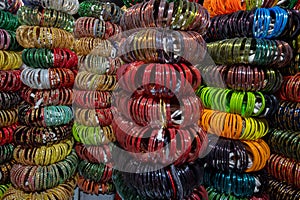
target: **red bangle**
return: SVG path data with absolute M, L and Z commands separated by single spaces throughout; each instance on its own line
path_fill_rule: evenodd
M 7 144 L 12 143 L 13 141 L 13 136 L 15 131 L 18 126 L 18 124 L 13 124 L 13 125 L 5 127 L 1 127 L 0 130 L 0 144 L 1 146 Z
M 73 92 L 74 97 L 73 97 L 75 105 L 82 108 L 91 108 L 89 109 L 97 108 L 95 109 L 102 108 L 107 108 L 111 106 L 111 102 L 112 94 L 111 92 L 101 91 L 92 91 L 78 90 L 74 89 Z
M 10 70 L 6 71 L 0 71 L 0 85 L 1 91 L 7 92 L 8 91 L 14 92 L 20 90 L 20 89 L 23 85 L 20 79 L 21 70 Z
M 86 146 L 80 143 L 78 143 L 75 145 L 75 149 L 77 154 L 82 160 L 86 160 L 92 163 L 110 163 L 112 160 L 112 150 L 110 146 L 109 145 L 97 146 Z

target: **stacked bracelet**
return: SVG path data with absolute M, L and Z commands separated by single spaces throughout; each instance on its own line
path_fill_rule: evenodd
M 115 188 L 114 184 L 109 182 L 103 183 L 93 182 L 95 181 L 90 180 L 86 180 L 84 177 L 80 176 L 77 182 L 78 187 L 83 191 L 89 194 L 99 195 L 100 194 L 111 194 L 115 192 Z
M 0 185 L 0 197 L 1 199 L 4 194 L 8 189 L 9 188 L 11 187 L 11 184 L 7 184 L 3 185 Z
M 18 18 L 14 15 L 12 13 L 0 10 L 0 17 L 1 21 L 0 24 L 0 28 L 3 29 L 14 31 L 18 28 L 19 25 Z
M 3 29 L 0 29 L 0 49 L 3 50 L 8 50 L 15 51 L 22 50 L 22 48 L 18 43 L 16 39 L 16 35 L 14 31 L 7 30 Z
M 11 108 L 13 109 L 1 110 L 0 111 L 0 128 L 7 126 L 9 126 L 15 124 L 18 120 L 18 109 L 16 108 Z
M 19 90 L 22 86 L 22 81 L 21 83 L 20 77 L 21 71 L 19 70 L 12 70 L 4 71 L 0 70 L 0 85 L 1 91 L 6 92 L 15 92 Z
M 18 93 L 6 92 L 4 92 L 0 91 L 0 109 L 9 109 L 15 107 L 20 103 L 21 99 Z
M 0 184 L 6 184 L 10 182 L 10 172 L 12 168 L 15 163 L 15 161 L 13 160 L 9 161 L 11 162 L 7 162 L 3 164 L 0 164 L 0 173 L 1 175 L 0 180 Z
M 84 177 L 85 179 L 100 183 L 107 182 L 112 179 L 112 168 L 111 164 L 97 163 L 89 163 L 88 161 L 84 160 L 82 160 L 78 165 L 78 167 L 79 175 Z
M 12 158 L 13 153 L 14 149 L 14 146 L 11 144 L 6 144 L 8 145 L 0 146 L 0 164 L 2 164 L 11 160 Z
M 17 123 L 9 126 L 3 127 L 0 128 L 0 145 L 2 145 L 9 144 L 13 142 L 13 136 L 15 131 L 18 126 Z
M 78 142 L 75 146 L 75 148 L 76 152 L 80 159 L 85 160 L 88 162 L 93 163 L 101 164 L 102 163 L 111 163 L 112 161 L 112 151 L 113 146 L 112 145 L 92 146 L 87 146 L 83 144 L 79 143 Z
M 280 181 L 274 180 L 276 179 L 271 178 L 269 181 L 269 187 L 267 192 L 269 193 L 270 197 L 270 199 L 278 200 L 285 199 L 299 199 L 300 197 L 300 193 L 299 189 L 287 184 L 287 183 Z
M 112 97 L 112 93 L 108 91 L 90 91 L 78 90 L 74 89 L 73 92 L 73 96 L 74 94 L 73 100 L 74 106 L 82 108 L 86 108 L 90 109 L 97 108 L 95 109 L 103 108 L 107 108 L 111 106 Z
M 95 127 L 99 126 L 99 125 L 104 127 L 107 126 L 111 125 L 113 118 L 113 112 L 114 108 L 110 107 L 109 108 L 99 109 L 93 109 L 75 108 L 74 111 L 74 118 L 78 123 L 83 125 L 86 126 L 90 126 Z
M 18 53 L 11 51 L 6 51 L 0 50 L 0 70 L 13 70 L 18 69 L 20 68 L 22 64 L 22 60 L 20 55 Z
M 90 54 L 97 55 L 105 57 L 110 57 L 114 52 L 114 48 L 112 44 L 109 40 L 103 40 L 99 38 L 85 37 L 83 38 L 77 39 L 74 44 L 74 49 L 78 55 L 86 55 Z
M 289 100 L 295 102 L 300 102 L 300 73 L 297 73 L 297 74 L 291 77 L 287 77 L 289 78 L 285 80 L 281 86 L 280 95 L 281 99 L 284 100 Z
M 11 0 L 6 0 L 0 3 L 0 10 L 8 11 L 9 12 L 15 14 L 22 5 L 22 1 L 21 0 L 17 0 L 9 1 Z

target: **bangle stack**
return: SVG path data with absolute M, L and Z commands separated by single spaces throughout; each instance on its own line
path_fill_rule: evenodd
M 18 126 L 18 108 L 21 102 L 21 99 L 19 91 L 23 86 L 20 78 L 20 69 L 22 65 L 21 52 L 22 48 L 17 41 L 15 32 L 19 25 L 18 19 L 15 15 L 22 3 L 20 0 L 7 0 L 0 2 L 0 74 L 0 200 L 5 192 L 11 185 L 10 176 L 10 172 L 15 162 L 13 159 L 13 154 L 15 146 L 13 142 L 14 133 Z
M 78 58 L 75 52 L 70 49 L 73 48 L 74 37 L 72 33 L 74 26 L 75 18 L 70 14 L 75 14 L 74 11 L 78 9 L 80 3 L 76 0 L 64 1 L 38 1 L 24 0 L 25 6 L 21 7 L 17 13 L 18 20 L 21 25 L 16 31 L 16 39 L 24 49 L 22 53 L 17 55 L 24 61 L 21 73 L 14 73 L 22 80 L 23 85 L 20 95 L 24 101 L 19 107 L 17 113 L 19 126 L 14 131 L 12 138 L 16 146 L 13 152 L 13 157 L 16 162 L 12 167 L 10 175 L 12 186 L 4 195 L 3 199 L 51 199 L 64 200 L 69 199 L 73 196 L 77 179 L 76 172 L 79 161 L 77 154 L 73 149 L 74 141 L 72 137 L 73 115 L 73 110 L 71 106 L 73 102 L 73 93 L 72 89 L 77 72 Z M 9 82 L 12 88 L 15 83 L 11 82 L 12 76 L 4 79 L 5 82 Z M 13 63 L 13 60 L 6 59 L 8 62 Z M 8 57 L 5 53 L 2 58 Z M 0 114 L 3 117 L 9 114 Z M 8 119 L 4 121 L 8 123 Z
M 77 183 L 80 190 L 91 195 L 95 195 L 106 194 L 111 195 L 115 194 L 115 187 L 112 181 L 113 164 L 113 150 L 116 140 L 115 132 L 112 126 L 114 116 L 115 108 L 112 104 L 114 90 L 117 88 L 117 80 L 116 73 L 123 63 L 122 59 L 116 56 L 116 47 L 113 41 L 108 40 L 111 38 L 118 38 L 122 30 L 119 23 L 121 15 L 124 12 L 116 4 L 109 2 L 103 2 L 91 0 L 86 0 L 81 3 L 78 11 L 80 17 L 75 21 L 74 35 L 76 39 L 74 46 L 75 51 L 79 55 L 78 62 L 79 71 L 76 77 L 74 87 L 74 98 L 73 105 L 75 122 L 72 129 L 73 135 L 76 141 L 75 149 L 80 161 L 78 166 L 79 178 Z

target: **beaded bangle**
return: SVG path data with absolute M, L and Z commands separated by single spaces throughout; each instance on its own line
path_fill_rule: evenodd
M 285 155 L 287 157 L 295 159 L 299 161 L 300 161 L 300 132 L 297 132 L 289 130 L 285 130 L 273 129 L 275 130 L 271 130 L 267 136 L 267 142 L 270 147 L 272 152 L 276 152 L 276 153 Z
M 11 188 L 11 184 L 7 184 L 5 185 L 0 185 L 0 198 L 2 198 L 5 193 L 8 189 L 10 186 Z
M 205 109 L 199 121 L 199 126 L 209 133 L 213 134 L 227 138 L 234 139 L 255 140 L 264 137 L 268 133 L 269 129 L 268 121 L 265 119 L 245 118 L 237 114 L 232 114 L 216 111 Z
M 152 127 L 148 126 L 144 127 L 138 126 L 129 121 L 125 121 L 121 116 L 115 116 L 112 126 L 115 132 L 118 143 L 121 147 L 129 152 L 136 153 L 134 156 L 136 156 L 138 160 L 142 160 L 144 162 L 152 162 L 165 164 L 171 161 L 175 165 L 179 165 L 188 162 L 192 162 L 202 154 L 207 145 L 207 133 L 198 126 L 194 124 L 190 126 L 181 129 L 171 128 Z M 155 156 L 150 153 L 156 151 Z M 142 155 L 137 153 L 144 153 Z M 185 142 L 178 142 L 183 141 Z
M 88 146 L 78 143 L 75 146 L 75 148 L 76 152 L 80 159 L 85 160 L 91 163 L 98 163 L 96 164 L 105 163 L 111 163 L 112 161 L 112 145 L 93 146 Z
M 270 199 L 274 200 L 291 199 L 299 199 L 300 197 L 300 193 L 299 189 L 285 183 L 285 182 L 274 180 L 276 179 L 270 178 L 268 184 L 269 186 L 267 191 L 270 196 Z
M 112 91 L 116 89 L 117 87 L 117 79 L 115 75 L 102 75 L 94 74 L 84 71 L 82 71 L 78 73 L 76 77 L 74 86 L 76 89 L 93 91 L 97 90 L 98 91 Z
M 103 74 L 110 75 L 114 75 L 116 74 L 118 69 L 122 66 L 123 62 L 119 57 L 114 58 L 108 57 L 104 57 L 90 54 L 85 56 L 80 56 L 79 59 L 78 65 L 80 69 L 80 70 L 84 70 L 91 73 L 99 74 L 99 75 Z
M 105 21 L 101 19 L 89 17 L 81 17 L 76 20 L 75 25 L 74 31 L 74 35 L 76 38 L 87 37 L 91 37 L 103 39 L 109 39 L 109 38 L 122 32 L 122 28 L 118 25 L 114 23 L 108 22 L 110 21 Z
M 28 193 L 22 190 L 16 189 L 14 187 L 10 187 L 5 194 L 4 193 L 3 199 L 7 200 L 26 199 L 37 199 L 50 200 L 54 198 L 58 200 L 64 200 L 72 198 L 74 196 L 74 192 L 76 185 L 77 178 L 78 177 L 74 176 L 64 183 L 62 183 L 56 187 L 39 192 Z
M 70 14 L 68 15 L 72 15 L 76 14 L 79 8 L 79 1 L 77 0 L 70 0 L 58 1 L 40 0 L 23 0 L 23 3 L 27 6 L 35 7 L 36 6 L 40 6 L 44 8 L 47 8 L 55 10 L 64 12 Z
M 99 38 L 85 37 L 83 38 L 82 38 L 75 40 L 74 47 L 74 49 L 78 55 L 86 55 L 91 54 L 106 57 L 110 57 L 110 56 L 114 57 L 113 55 L 115 50 L 112 44 L 109 40 L 103 40 Z
M 13 14 L 17 13 L 18 9 L 22 6 L 22 1 L 20 0 L 14 0 L 12 1 L 6 0 L 0 3 L 0 10 L 8 11 L 9 12 Z
M 15 163 L 15 161 L 13 160 L 9 161 L 11 162 L 7 162 L 5 163 L 0 165 L 0 175 L 1 173 L 0 181 L 0 185 L 6 184 L 10 182 L 10 172 L 12 168 Z
M 104 127 L 96 126 L 87 126 L 76 123 L 75 122 L 72 129 L 73 131 L 73 135 L 76 140 L 77 141 L 82 143 L 85 145 L 94 145 L 96 146 L 111 143 L 109 142 L 114 142 L 116 141 L 115 134 L 113 130 L 111 125 L 103 126 Z M 79 120 L 76 119 L 77 123 Z
M 160 0 L 159 2 L 151 1 L 141 3 L 127 9 L 121 19 L 120 23 L 123 29 L 126 30 L 138 28 L 155 27 L 169 27 L 173 29 L 176 29 L 188 31 L 195 31 L 201 34 L 205 33 L 210 23 L 209 14 L 206 9 L 205 9 L 198 3 L 181 0 L 173 2 L 169 2 L 165 0 Z M 156 4 L 156 6 L 153 5 Z
M 216 64 L 225 64 L 229 65 L 234 64 L 246 64 L 268 66 L 275 66 L 279 68 L 286 66 L 291 60 L 293 56 L 292 50 L 288 43 L 282 41 L 276 40 L 259 39 L 249 38 L 236 38 L 232 39 L 227 39 L 215 42 L 208 43 L 207 46 L 209 54 Z
M 1 111 L 3 109 L 10 109 L 17 106 L 21 101 L 21 98 L 18 93 L 8 92 L 4 92 L 0 91 L 0 107 Z
M 75 21 L 75 20 L 73 16 L 64 12 L 51 9 L 45 8 L 40 9 L 40 7 L 31 7 L 23 6 L 19 9 L 18 14 L 18 19 L 21 25 L 35 26 L 48 27 L 53 27 L 63 29 L 72 33 Z
M 58 126 L 44 127 L 38 127 L 18 126 L 15 131 L 13 136 L 14 142 L 16 145 L 20 145 L 23 147 L 36 147 L 47 146 L 55 144 L 70 137 L 72 133 L 71 125 L 67 124 L 69 125 Z
M 192 31 L 185 32 L 181 31 L 164 31 L 160 29 L 144 29 L 140 30 L 138 29 L 120 43 L 120 46 L 118 54 L 122 59 L 125 62 L 129 63 L 137 61 L 143 61 L 149 63 L 179 63 L 183 62 L 184 63 L 199 64 L 204 58 L 207 52 L 206 47 L 206 43 L 200 34 L 196 32 Z M 192 55 L 188 52 L 193 52 L 193 55 Z
M 0 164 L 4 164 L 2 163 L 7 162 L 11 160 L 12 158 L 13 153 L 14 149 L 14 146 L 11 144 L 6 144 L 8 145 L 0 146 Z
M 295 187 L 300 188 L 300 164 L 296 161 L 276 154 L 272 154 L 267 164 L 267 172 L 278 180 L 284 181 L 295 186 Z
M 94 108 L 98 109 L 103 108 L 107 108 L 111 106 L 112 97 L 112 93 L 108 91 L 109 92 L 103 91 L 95 91 L 75 90 L 74 88 L 73 93 L 74 97 L 73 98 L 73 102 L 75 107 L 85 108 L 92 109 Z
M 51 28 L 35 26 L 28 26 L 24 25 L 17 28 L 16 33 L 16 38 L 19 44 L 25 48 L 46 48 L 50 49 L 57 48 L 67 48 L 71 49 L 73 47 L 74 39 L 73 34 L 62 29 L 55 28 Z
M 276 128 L 277 127 L 281 129 L 286 129 L 298 131 L 300 130 L 300 125 L 299 121 L 300 117 L 300 103 L 298 102 L 281 101 L 277 110 L 274 116 L 271 121 L 272 122 L 272 126 Z
M 0 49 L 2 50 L 6 50 L 17 51 L 22 50 L 22 48 L 18 43 L 16 39 L 16 35 L 14 31 L 7 30 L 3 29 L 0 29 Z
M 75 108 L 74 111 L 74 120 L 78 123 L 82 125 L 87 126 L 98 127 L 99 125 L 103 127 L 111 125 L 113 118 L 113 112 L 114 108 L 112 107 L 108 107 L 110 108 L 98 109 L 91 109 Z M 102 132 L 99 128 L 99 132 L 98 131 L 95 133 L 98 133 Z M 89 130 L 93 130 L 93 128 L 91 129 L 86 129 Z M 110 130 L 110 128 L 106 130 Z
M 96 182 L 100 183 L 104 183 L 110 181 L 112 177 L 112 168 L 111 164 L 105 164 L 101 163 L 99 164 L 91 163 L 87 162 L 89 161 L 83 160 L 79 162 L 78 167 L 79 175 L 84 177 L 86 179 Z
M 81 190 L 89 194 L 93 194 L 97 195 L 102 194 L 111 194 L 115 192 L 115 188 L 114 184 L 109 182 L 103 183 L 99 183 L 89 180 L 84 179 L 82 176 L 79 176 L 79 178 L 77 182 L 77 184 L 80 189 Z
M 3 29 L 14 31 L 18 28 L 19 24 L 17 16 L 16 16 L 11 13 L 4 11 L 0 10 L 0 17 L 1 21 L 0 24 L 0 28 Z
M 67 106 L 47 106 L 36 108 L 31 106 L 27 104 L 22 104 L 19 108 L 18 112 L 19 122 L 24 125 L 31 126 L 40 126 L 44 127 L 53 126 L 59 126 L 61 125 L 70 123 L 73 119 L 73 112 L 71 107 Z
M 12 70 L 4 71 L 0 70 L 0 87 L 2 92 L 14 92 L 18 91 L 22 87 L 22 83 L 20 79 L 21 70 Z
M 297 74 L 291 77 L 290 77 L 286 80 L 285 80 L 281 86 L 280 94 L 280 98 L 283 100 L 287 100 L 296 102 L 300 102 L 300 73 L 297 73 Z
M 22 60 L 21 56 L 17 53 L 12 51 L 4 51 L 0 50 L 0 70 L 12 70 L 19 69 L 22 65 Z
M 25 49 L 22 53 L 22 59 L 24 63 L 25 64 L 33 68 L 73 68 L 77 67 L 78 62 L 78 58 L 76 54 L 72 51 L 66 48 L 60 49 L 62 48 L 46 49 L 39 49 L 34 48 L 30 49 Z
M 74 142 L 73 138 L 69 140 L 62 141 L 59 143 L 55 144 L 51 146 L 43 146 L 35 148 L 31 148 L 23 147 L 19 145 L 14 149 L 13 156 L 16 162 L 23 165 L 43 165 L 41 166 L 51 165 L 55 163 L 59 162 L 65 159 L 70 153 L 72 149 Z
M 26 85 L 34 89 L 57 89 L 65 87 L 67 88 L 73 86 L 76 73 L 74 70 L 72 70 L 64 68 L 59 68 L 39 69 L 41 68 L 36 69 L 25 66 L 21 73 L 21 81 Z
M 78 11 L 79 16 L 84 17 L 82 16 L 89 17 L 94 17 L 99 18 L 105 21 L 109 21 L 113 23 L 118 23 L 123 13 L 123 10 L 118 6 L 114 3 L 110 2 L 101 2 L 92 0 L 88 0 L 81 3 Z
M 0 144 L 1 146 L 7 144 L 9 144 L 13 142 L 13 136 L 16 129 L 18 125 L 16 124 L 11 125 L 6 127 L 1 127 L 0 130 Z
M 53 188 L 63 183 L 73 176 L 76 170 L 78 163 L 78 158 L 75 152 L 76 151 L 72 151 L 70 155 L 67 156 L 65 160 L 56 163 L 51 165 L 45 166 L 41 166 L 35 165 L 33 166 L 17 164 L 14 165 L 11 170 L 11 181 L 15 188 L 21 189 L 27 192 L 33 192 L 40 191 L 48 189 Z
M 4 110 L 0 110 L 0 128 L 2 128 L 6 126 L 9 126 L 15 124 L 18 120 L 18 109 L 16 108 L 11 108 L 13 109 Z

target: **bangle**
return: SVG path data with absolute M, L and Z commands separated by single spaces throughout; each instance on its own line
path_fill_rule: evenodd
M 1 172 L 0 182 L 1 186 L 3 184 L 6 184 L 10 182 L 10 172 L 12 168 L 15 163 L 15 161 L 13 160 L 9 161 L 11 162 L 7 162 L 5 163 L 0 165 L 0 174 Z
M 84 160 L 83 160 L 79 162 L 78 167 L 79 175 L 88 180 L 99 183 L 104 183 L 110 181 L 111 181 L 112 175 L 112 168 L 111 164 L 95 163 L 89 163 L 88 161 Z
M 87 180 L 83 178 L 85 177 L 79 176 L 79 178 L 77 182 L 77 184 L 80 189 L 81 190 L 85 192 L 85 193 L 97 195 L 102 194 L 111 194 L 115 192 L 115 187 L 113 183 L 109 182 L 101 183 L 95 182 L 91 180 Z
M 21 70 L 12 70 L 4 71 L 0 70 L 0 85 L 1 91 L 6 92 L 14 92 L 18 91 L 22 87 L 22 83 L 20 79 Z
M 117 79 L 115 75 L 100 75 L 92 73 L 86 72 L 87 71 L 82 71 L 78 73 L 76 77 L 74 86 L 76 89 L 92 91 L 112 91 L 116 89 L 117 85 Z
M 44 127 L 53 126 L 59 126 L 61 125 L 70 123 L 73 119 L 73 112 L 70 106 L 47 106 L 36 108 L 28 104 L 23 104 L 19 107 L 18 114 L 20 124 L 30 126 L 40 126 Z
M 16 162 L 23 165 L 43 165 L 41 166 L 51 165 L 61 161 L 65 159 L 70 153 L 72 149 L 75 140 L 71 139 L 69 140 L 65 140 L 51 146 L 44 146 L 31 148 L 25 147 L 19 145 L 14 149 L 13 156 Z
M 12 13 L 12 14 L 16 14 L 18 10 L 22 5 L 22 1 L 20 0 L 16 0 L 12 1 L 5 1 L 0 3 L 0 10 L 2 10 Z
M 287 184 L 287 183 L 280 181 L 277 180 L 273 178 L 269 178 L 269 182 L 268 184 L 269 186 L 267 191 L 270 197 L 270 199 L 280 199 L 284 198 L 289 199 L 296 199 L 300 198 L 300 192 L 298 188 L 292 186 Z
M 107 108 L 111 106 L 112 96 L 112 92 L 108 91 L 92 91 L 78 90 L 74 89 L 73 92 L 74 97 L 73 98 L 73 102 L 76 107 L 91 109 L 95 108 L 98 109 L 103 108 Z
M 98 109 L 93 109 L 75 108 L 74 111 L 74 120 L 78 123 L 85 126 L 98 127 L 99 125 L 103 127 L 111 125 L 113 120 L 113 112 L 114 108 L 112 107 L 108 107 L 110 108 Z M 102 132 L 100 128 L 98 132 Z M 106 130 L 110 130 L 110 128 Z
M 11 144 L 6 144 L 8 145 L 0 146 L 0 164 L 2 164 L 11 160 L 12 158 L 13 153 L 14 149 L 14 146 Z
M 5 127 L 0 127 L 0 143 L 1 147 L 3 145 L 9 144 L 13 142 L 13 136 L 16 129 L 18 125 L 17 124 L 18 123 Z
M 71 15 L 61 11 L 59 11 L 52 9 L 44 8 L 40 9 L 39 7 L 32 7 L 22 6 L 19 10 L 17 14 L 18 16 L 19 23 L 23 25 L 34 26 L 49 27 L 53 27 L 63 29 L 67 31 L 72 32 L 75 21 L 74 17 Z
M 38 90 L 40 89 L 33 89 L 29 87 L 24 87 L 21 91 L 21 97 L 28 103 L 34 106 L 48 106 L 67 105 L 71 106 L 73 102 L 73 92 L 71 88 L 50 89 Z
M 14 124 L 18 121 L 18 109 L 16 108 L 11 108 L 13 109 L 1 110 L 0 111 L 0 128 L 2 128 L 6 126 L 10 126 Z
M 113 23 L 118 23 L 123 13 L 123 10 L 118 6 L 114 3 L 110 2 L 101 2 L 90 0 L 80 3 L 78 13 L 80 17 L 86 16 L 84 17 L 93 17 L 102 19 L 105 21 L 109 21 Z
M 4 92 L 0 91 L 0 101 L 1 103 L 0 108 L 1 110 L 10 109 L 17 106 L 21 101 L 21 98 L 18 93 L 8 92 Z
M 25 48 L 46 48 L 50 49 L 57 48 L 66 48 L 70 49 L 73 47 L 74 39 L 72 33 L 65 31 L 65 30 L 52 27 L 51 28 L 35 26 L 31 26 L 21 25 L 16 31 L 16 38 L 19 44 Z
M 72 198 L 74 195 L 74 191 L 76 187 L 77 176 L 73 176 L 68 180 L 64 183 L 59 184 L 58 186 L 44 191 L 29 193 L 24 191 L 20 189 L 17 189 L 13 187 L 10 187 L 5 194 L 4 193 L 3 199 L 11 200 L 20 199 L 38 199 L 49 200 L 53 199 L 53 197 L 57 199 L 58 200 L 63 200 Z
M 17 53 L 12 51 L 6 51 L 0 50 L 0 70 L 12 70 L 19 69 L 22 65 L 22 60 L 21 56 Z
M 1 10 L 0 11 L 0 17 L 1 21 L 0 24 L 0 28 L 3 29 L 14 31 L 18 28 L 19 24 L 17 16 L 13 15 L 12 13 Z
M 113 45 L 112 44 L 109 40 L 104 40 L 99 38 L 85 37 L 84 38 L 80 38 L 74 41 L 74 49 L 77 54 L 83 56 L 90 54 L 106 57 L 113 57 L 114 49 Z
M 235 196 L 232 194 L 228 194 L 219 192 L 213 187 L 206 187 L 206 189 L 208 193 L 208 199 L 217 199 L 226 198 L 230 198 L 230 200 L 247 200 L 250 198 L 244 197 L 239 197 Z
M 47 146 L 55 144 L 70 137 L 72 133 L 71 125 L 69 124 L 67 125 L 58 126 L 44 127 L 33 127 L 23 126 L 19 125 L 14 132 L 13 138 L 14 142 L 16 145 L 20 145 L 23 147 L 36 147 Z
M 289 77 L 285 80 L 281 86 L 280 93 L 280 98 L 283 100 L 287 100 L 295 102 L 300 102 L 300 93 L 299 95 L 300 87 L 300 73 L 297 73 L 297 74 L 291 77 Z
M 87 126 L 76 123 L 77 122 L 81 121 L 80 120 L 76 120 L 74 124 L 72 129 L 74 138 L 79 142 L 83 143 L 85 145 L 91 145 L 96 146 L 110 143 L 111 142 L 115 142 L 116 140 L 114 130 L 113 130 L 111 125 L 103 126 L 104 127 L 94 126 Z
M 76 152 L 80 159 L 85 160 L 91 163 L 99 163 L 97 164 L 104 163 L 111 163 L 112 161 L 112 156 L 113 146 L 108 144 L 109 145 L 93 146 L 88 146 L 80 143 L 76 143 L 75 148 Z
M 78 58 L 76 54 L 72 51 L 66 48 L 62 48 L 46 49 L 45 48 L 41 49 L 31 48 L 33 49 L 25 49 L 22 53 L 22 59 L 25 65 L 29 66 L 33 68 L 73 68 L 77 67 L 78 62 Z
M 22 48 L 18 43 L 16 39 L 16 35 L 14 31 L 7 30 L 3 29 L 0 29 L 0 49 L 3 50 L 18 51 L 22 50 Z
M 6 184 L 4 185 L 0 185 L 0 198 L 2 198 L 5 193 L 8 189 L 10 186 L 11 188 L 11 184 Z
M 63 183 L 73 176 L 76 170 L 78 163 L 78 158 L 75 152 L 76 151 L 72 151 L 70 155 L 69 155 L 63 160 L 51 165 L 46 166 L 42 166 L 34 165 L 35 166 L 16 164 L 11 168 L 11 181 L 14 187 L 21 189 L 27 192 L 33 192 L 45 190 L 55 187 Z
M 41 68 L 36 69 L 25 66 L 21 73 L 21 81 L 26 85 L 31 88 L 36 89 L 57 89 L 65 87 L 67 88 L 73 86 L 76 73 L 76 71 L 64 68 L 59 68 L 39 69 Z

